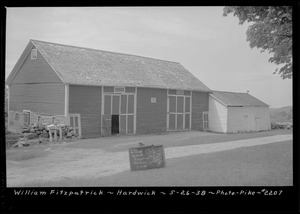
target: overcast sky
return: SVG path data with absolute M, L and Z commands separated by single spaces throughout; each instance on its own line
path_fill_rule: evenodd
M 270 105 L 270 107 L 280 107 L 292 105 L 292 80 L 282 80 L 278 74 L 273 74 L 276 66 L 268 62 L 270 55 L 263 53 L 256 49 L 251 49 L 246 41 L 246 33 L 247 25 L 238 25 L 238 18 L 232 16 L 222 17 L 223 7 L 104 7 L 82 8 L 78 7 L 52 8 L 27 8 L 7 8 L 6 53 L 6 77 L 10 72 L 21 55 L 30 39 L 32 39 L 103 50 L 143 56 L 172 61 L 179 62 L 212 90 L 239 92 L 247 92 Z

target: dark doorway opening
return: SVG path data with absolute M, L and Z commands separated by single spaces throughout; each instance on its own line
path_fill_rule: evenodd
M 112 120 L 111 129 L 111 133 L 112 135 L 117 134 L 119 134 L 119 115 L 112 115 Z

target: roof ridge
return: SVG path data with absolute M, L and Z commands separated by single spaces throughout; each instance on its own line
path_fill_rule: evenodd
M 245 92 L 237 92 L 225 91 L 211 90 L 214 92 L 219 92 L 232 93 L 244 94 L 248 94 L 251 95 L 249 93 Z
M 79 46 L 72 45 L 68 45 L 59 43 L 49 42 L 39 40 L 31 39 L 29 40 L 32 42 L 40 42 L 44 43 L 57 45 L 69 47 L 85 49 L 86 50 L 90 50 L 102 52 L 118 54 L 123 55 L 139 57 L 144 58 L 155 60 L 157 60 L 167 62 L 175 63 L 180 64 L 179 62 L 172 61 L 159 59 L 150 57 L 136 55 L 132 54 L 122 53 L 110 51 L 96 49 L 83 47 Z

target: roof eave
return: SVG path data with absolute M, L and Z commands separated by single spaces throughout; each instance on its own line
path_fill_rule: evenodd
M 269 107 L 269 105 L 227 105 L 227 107 Z
M 222 101 L 213 95 L 213 91 L 211 94 L 208 95 L 210 96 L 221 104 L 226 107 L 227 107 L 229 106 Z
M 30 51 L 34 45 L 33 44 L 30 40 L 27 45 L 22 53 L 22 54 L 15 65 L 7 78 L 7 80 L 5 82 L 6 85 L 11 85 L 11 84 L 13 80 L 17 74 L 19 70 L 23 64 L 27 57 L 30 52 Z
M 178 90 L 191 91 L 207 93 L 212 93 L 212 91 L 206 90 L 191 89 L 179 88 L 171 88 L 155 87 L 145 86 L 129 85 L 125 85 L 127 84 L 121 85 L 112 85 L 96 84 L 91 84 L 79 83 L 65 82 L 65 84 L 74 85 L 89 86 L 102 87 L 130 87 L 147 88 L 161 89 L 168 90 Z

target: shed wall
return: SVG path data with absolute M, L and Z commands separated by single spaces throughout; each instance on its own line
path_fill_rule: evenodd
M 270 117 L 269 108 L 267 107 L 228 107 L 228 132 L 231 133 L 256 131 L 269 130 L 270 128 Z M 244 116 L 247 115 L 247 121 L 245 121 Z
M 137 114 L 136 129 L 136 133 L 142 134 L 151 133 L 155 133 L 166 132 L 167 128 L 166 120 L 167 106 L 167 90 L 161 89 L 139 88 L 137 88 Z M 156 103 L 151 103 L 151 97 L 156 97 Z
M 222 104 L 210 96 L 209 97 L 209 129 L 210 131 L 226 133 L 227 131 L 227 108 Z
M 192 125 L 191 129 L 194 130 L 203 130 L 203 121 L 202 112 L 204 111 L 208 111 L 208 95 L 210 94 L 203 92 L 192 92 Z
M 101 133 L 101 91 L 101 87 L 93 86 L 89 86 L 69 85 L 69 113 L 80 114 L 81 116 L 81 122 L 82 138 L 100 137 Z

